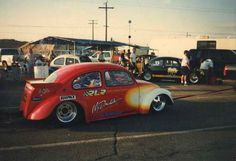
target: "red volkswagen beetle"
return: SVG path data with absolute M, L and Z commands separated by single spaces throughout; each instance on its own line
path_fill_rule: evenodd
M 83 119 L 88 122 L 118 117 L 140 113 L 145 114 L 154 111 L 158 112 L 163 110 L 168 105 L 173 104 L 173 100 L 170 92 L 152 83 L 140 80 L 135 80 L 132 74 L 130 74 L 128 70 L 118 65 L 106 63 L 83 63 L 81 64 L 74 64 L 61 68 L 53 73 L 44 80 L 36 80 L 28 81 L 25 86 L 23 97 L 22 97 L 20 109 L 26 119 L 33 120 L 40 120 L 48 118 L 49 116 L 53 116 L 60 123 L 67 124 Z

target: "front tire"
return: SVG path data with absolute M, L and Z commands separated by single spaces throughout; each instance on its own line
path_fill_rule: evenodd
M 83 115 L 82 110 L 81 110 L 78 108 L 76 103 L 69 101 L 65 101 L 67 102 L 62 102 L 62 103 L 58 105 L 55 111 L 55 117 L 57 121 L 58 122 L 65 125 L 67 124 L 71 124 L 78 121 L 79 119 L 83 117 Z
M 167 102 L 166 97 L 163 95 L 160 95 L 156 96 L 153 100 L 151 104 L 151 111 L 155 112 L 159 112 L 164 110 L 166 106 Z

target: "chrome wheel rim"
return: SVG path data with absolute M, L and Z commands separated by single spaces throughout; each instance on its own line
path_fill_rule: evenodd
M 61 104 L 57 107 L 56 114 L 58 120 L 63 123 L 68 123 L 72 121 L 76 118 L 77 114 L 77 108 L 75 104 L 71 102 L 65 102 Z
M 166 102 L 164 97 L 162 96 L 157 96 L 152 102 L 151 106 L 153 110 L 157 112 L 161 111 L 165 108 Z
M 144 73 L 144 79 L 148 81 L 150 81 L 152 77 L 150 72 L 146 72 L 148 73 Z

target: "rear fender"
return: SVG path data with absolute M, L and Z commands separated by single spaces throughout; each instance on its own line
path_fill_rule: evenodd
M 165 95 L 165 96 L 167 99 L 167 103 L 168 105 L 172 105 L 174 102 L 170 92 L 168 90 L 160 88 L 156 89 L 155 89 L 151 91 L 147 94 L 140 95 L 140 113 L 149 113 L 151 104 L 153 100 L 158 95 Z
M 56 95 L 54 96 L 53 96 L 48 99 L 43 101 L 37 105 L 27 117 L 28 119 L 33 120 L 40 120 L 45 119 L 51 115 L 54 110 L 56 106 L 56 105 L 60 103 L 59 97 Z

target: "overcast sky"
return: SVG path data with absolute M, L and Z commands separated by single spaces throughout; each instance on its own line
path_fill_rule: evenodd
M 112 38 L 117 41 L 128 42 L 129 28 L 128 20 L 131 20 L 131 43 L 143 45 L 147 45 L 151 40 L 161 37 L 184 37 L 188 31 L 191 36 L 204 35 L 209 35 L 212 37 L 223 37 L 232 36 L 236 37 L 236 0 L 109 0 L 107 5 L 115 8 L 108 10 L 108 39 Z M 11 38 L 19 40 L 34 41 L 49 36 L 57 36 L 77 38 L 87 39 L 91 39 L 92 31 L 89 20 L 96 20 L 95 31 L 95 39 L 104 40 L 105 36 L 105 10 L 97 8 L 105 5 L 106 0 L 0 0 L 0 39 Z

